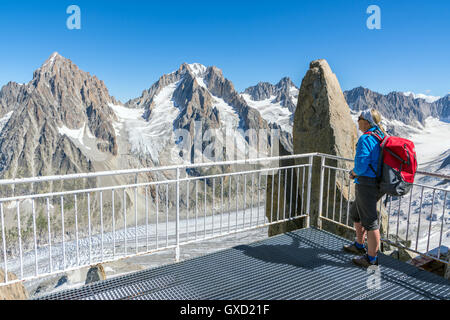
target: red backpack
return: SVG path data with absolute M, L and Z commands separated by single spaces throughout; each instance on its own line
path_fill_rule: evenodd
M 377 171 L 371 166 L 370 167 L 376 174 L 380 189 L 380 191 L 392 196 L 402 196 L 408 193 L 412 187 L 418 164 L 416 159 L 416 155 L 414 143 L 412 141 L 398 137 L 385 135 L 385 137 L 381 138 L 380 132 L 376 130 L 365 133 L 376 138 L 380 144 L 381 150 Z

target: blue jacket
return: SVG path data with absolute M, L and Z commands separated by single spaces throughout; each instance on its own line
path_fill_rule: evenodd
M 370 164 L 376 171 L 378 166 L 378 160 L 380 155 L 381 149 L 379 145 L 379 141 L 374 137 L 369 134 L 363 134 L 358 140 L 354 162 L 354 167 L 353 172 L 358 176 L 372 177 L 376 177 L 376 175 L 370 167 Z M 374 126 L 365 132 L 373 131 L 380 128 Z M 380 130 L 376 130 L 381 134 L 381 138 L 384 138 L 384 134 Z M 356 178 L 354 183 L 359 183 Z

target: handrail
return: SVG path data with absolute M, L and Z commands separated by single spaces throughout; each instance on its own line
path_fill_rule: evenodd
M 190 168 L 194 168 L 212 166 L 217 166 L 237 164 L 245 164 L 257 162 L 268 161 L 285 160 L 302 157 L 307 157 L 311 156 L 318 157 L 324 156 L 329 159 L 335 160 L 354 161 L 353 159 L 316 152 L 315 153 L 297 154 L 283 156 L 279 156 L 260 158 L 254 158 L 235 160 L 216 162 L 208 162 L 188 164 L 156 167 L 136 169 L 129 169 L 81 173 L 62 175 L 54 175 L 30 177 L 13 179 L 0 179 L 0 185 L 4 185 L 25 183 L 44 182 L 75 179 L 101 177 L 115 175 L 137 174 L 142 173 L 158 171 L 163 171 Z M 421 171 L 415 171 L 418 174 L 437 177 L 446 179 L 450 179 L 450 175 L 439 174 Z
M 441 174 L 435 173 L 426 172 L 417 170 L 416 173 L 416 174 L 420 174 L 423 175 L 436 177 L 446 179 L 450 179 L 450 175 Z
M 136 169 L 127 169 L 121 170 L 103 171 L 87 173 L 60 175 L 55 175 L 31 177 L 14 179 L 0 179 L 0 185 L 4 185 L 24 183 L 44 182 L 75 179 L 99 177 L 117 175 L 136 174 L 157 171 L 164 171 L 180 169 L 205 167 L 212 166 L 218 166 L 240 164 L 247 164 L 257 162 L 275 161 L 314 156 L 318 155 L 318 153 L 309 153 L 307 154 L 297 154 L 282 156 L 277 156 L 261 158 L 253 158 L 234 160 L 215 162 L 208 162 L 166 166 L 146 168 Z

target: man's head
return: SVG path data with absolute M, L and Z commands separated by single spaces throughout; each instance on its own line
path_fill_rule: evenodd
M 374 126 L 378 126 L 381 120 L 381 117 L 377 110 L 373 109 L 369 109 L 361 112 L 358 119 L 358 123 L 359 129 L 363 132 L 365 132 Z

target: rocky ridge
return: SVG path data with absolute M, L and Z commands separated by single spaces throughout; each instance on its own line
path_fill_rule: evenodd
M 345 99 L 352 110 L 357 111 L 361 111 L 370 108 L 375 108 L 385 117 L 390 120 L 395 120 L 400 121 L 408 125 L 417 126 L 424 125 L 426 118 L 431 116 L 445 121 L 449 121 L 450 109 L 450 94 L 431 103 L 422 98 L 417 98 L 413 95 L 407 95 L 401 92 L 392 92 L 386 95 L 381 94 L 366 88 L 358 87 L 344 92 Z

